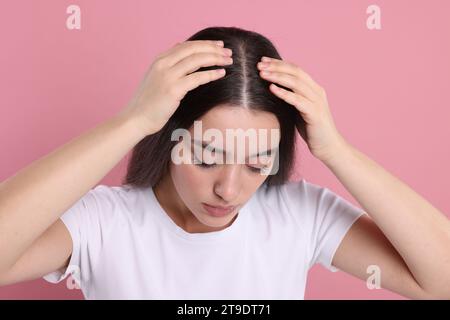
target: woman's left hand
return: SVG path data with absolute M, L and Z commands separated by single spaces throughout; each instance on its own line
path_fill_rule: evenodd
M 324 162 L 328 161 L 338 153 L 346 146 L 346 142 L 336 128 L 331 113 L 329 109 L 325 90 L 320 86 L 304 71 L 294 64 L 278 59 L 263 57 L 257 66 L 260 71 L 260 76 L 267 81 L 273 82 L 270 86 L 270 91 L 278 97 L 295 107 L 299 112 L 305 123 L 305 131 L 299 129 L 300 134 L 307 144 L 310 151 L 315 157 Z M 274 84 L 274 82 L 293 91 L 289 91 Z M 263 74 L 266 70 L 270 74 Z M 263 63 L 267 63 L 265 68 Z

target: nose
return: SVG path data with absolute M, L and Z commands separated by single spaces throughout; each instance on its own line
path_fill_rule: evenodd
M 235 200 L 239 195 L 241 188 L 241 165 L 237 164 L 226 164 L 222 166 L 216 182 L 214 186 L 214 192 L 225 202 L 221 205 L 235 204 L 237 202 Z

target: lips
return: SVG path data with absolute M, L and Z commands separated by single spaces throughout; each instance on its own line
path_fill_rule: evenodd
M 201 203 L 204 208 L 210 215 L 218 217 L 221 217 L 230 213 L 237 207 L 235 206 L 229 206 L 225 207 L 217 206 L 213 206 L 205 203 Z

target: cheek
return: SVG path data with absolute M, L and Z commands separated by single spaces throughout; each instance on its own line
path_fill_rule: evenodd
M 172 168 L 172 177 L 176 185 L 189 189 L 189 193 L 190 192 L 200 189 L 198 187 L 203 185 L 204 186 L 206 182 L 207 177 L 198 170 L 194 165 L 190 164 L 181 164 L 179 165 L 174 165 Z

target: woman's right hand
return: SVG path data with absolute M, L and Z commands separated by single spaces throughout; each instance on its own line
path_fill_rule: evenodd
M 187 92 L 209 82 L 224 77 L 225 69 L 219 69 L 196 72 L 199 68 L 216 65 L 227 65 L 232 64 L 231 49 L 225 48 L 216 41 L 208 40 L 195 40 L 178 43 L 167 51 L 157 56 L 146 73 L 135 95 L 123 111 L 133 118 L 146 136 L 158 131 L 163 127 L 177 108 Z M 224 70 L 221 74 L 219 70 Z

